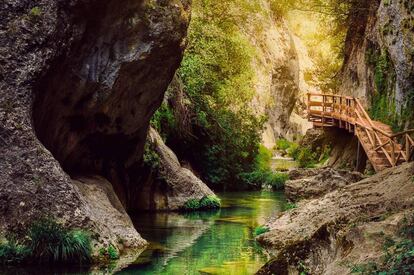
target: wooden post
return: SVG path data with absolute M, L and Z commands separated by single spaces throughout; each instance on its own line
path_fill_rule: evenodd
M 391 147 L 391 156 L 392 164 L 390 164 L 394 167 L 396 163 L 395 154 L 395 145 L 393 140 L 391 138 L 391 143 L 390 141 Z
M 325 122 L 325 100 L 326 98 L 324 94 L 322 97 L 322 127 L 324 126 Z
M 405 145 L 406 149 L 405 147 L 406 151 L 406 161 L 408 162 L 410 161 L 409 157 L 410 159 L 410 144 L 408 136 L 408 134 L 405 134 Z
M 359 167 L 359 163 L 360 149 L 360 143 L 359 136 L 360 135 L 356 134 L 358 138 L 357 140 L 358 144 L 357 151 L 357 156 L 356 169 L 354 170 L 358 171 Z M 357 132 L 356 130 L 355 133 Z

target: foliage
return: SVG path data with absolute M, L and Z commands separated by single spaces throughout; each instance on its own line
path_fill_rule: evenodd
M 280 190 L 284 188 L 284 183 L 288 180 L 288 176 L 286 173 L 282 173 L 274 172 L 269 169 L 259 169 L 249 173 L 245 173 L 240 175 L 241 180 L 251 186 L 259 186 L 257 187 L 266 186 L 271 186 L 273 190 Z
M 207 210 L 216 209 L 220 208 L 221 204 L 220 200 L 217 196 L 213 195 L 209 196 L 205 196 L 199 200 L 197 199 L 191 199 L 186 202 L 183 207 L 183 210 L 188 211 Z
M 40 8 L 40 7 L 35 6 L 35 7 L 32 8 L 29 13 L 30 15 L 30 16 L 34 17 L 38 17 L 40 16 L 42 12 Z
M 272 157 L 272 151 L 260 144 L 259 147 L 258 153 L 255 158 L 256 168 L 256 170 L 265 170 L 269 168 Z
M 205 196 L 201 199 L 199 205 L 200 203 L 200 209 L 215 209 L 220 208 L 221 204 L 220 199 L 217 197 L 213 195 L 211 196 Z
M 30 242 L 29 246 L 31 257 L 41 262 L 76 262 L 89 261 L 91 253 L 91 241 L 89 235 L 82 231 L 78 230 L 70 230 L 66 229 L 61 225 L 50 219 L 45 218 L 33 223 L 29 230 L 28 235 Z
M 69 263 L 89 261 L 91 256 L 91 240 L 89 235 L 83 231 L 79 230 L 70 230 L 65 228 L 61 225 L 50 219 L 46 218 L 42 218 L 32 224 L 28 230 L 27 235 L 28 240 L 24 243 L 19 243 L 13 238 L 9 238 L 7 241 L 0 244 L 0 264 L 12 264 L 35 261 L 40 262 L 50 262 Z
M 153 147 L 153 145 L 147 142 L 145 143 L 144 150 L 143 159 L 144 165 L 145 165 L 153 169 L 159 168 L 160 158 L 158 154 Z
M 173 110 L 170 108 L 166 102 L 163 102 L 151 119 L 151 125 L 160 133 L 165 133 L 171 129 L 175 128 L 177 123 L 174 114 Z
M 370 262 L 366 264 L 351 266 L 351 273 L 368 274 L 379 274 L 383 275 L 394 274 L 414 274 L 414 214 L 410 217 L 405 219 L 402 227 L 399 233 L 400 241 L 395 241 L 390 238 L 385 239 L 383 248 L 385 256 L 383 258 L 383 262 L 378 264 L 379 263 Z
M 297 208 L 297 205 L 294 203 L 287 203 L 284 208 L 286 209 L 284 210 L 289 210 Z
M 293 143 L 292 143 L 285 139 L 280 139 L 276 141 L 276 148 L 280 150 L 286 150 L 290 148 Z
M 302 147 L 304 148 L 297 149 L 300 150 L 296 153 L 297 155 L 297 160 L 299 167 L 304 168 L 314 168 L 317 163 L 317 156 L 316 152 L 313 152 L 310 148 L 306 147 Z
M 119 254 L 118 252 L 113 245 L 109 245 L 108 250 L 108 255 L 110 260 L 115 260 L 119 259 Z
M 186 210 L 190 211 L 191 210 L 198 210 L 200 207 L 200 203 L 198 199 L 191 199 L 189 200 L 184 204 L 183 209 Z
M 16 240 L 12 239 L 11 239 L 0 244 L 0 265 L 18 264 L 23 262 L 28 256 L 30 252 L 30 251 L 25 245 L 19 244 Z
M 260 6 L 257 1 L 239 0 L 220 1 L 206 0 L 195 0 L 193 4 L 193 16 L 190 24 L 188 36 L 189 43 L 177 74 L 182 83 L 186 99 L 190 102 L 186 105 L 191 107 L 191 136 L 180 141 L 173 129 L 179 122 L 174 116 L 174 107 L 168 102 L 163 104 L 154 117 L 152 123 L 166 139 L 166 143 L 171 146 L 180 157 L 196 164 L 195 168 L 209 185 L 216 189 L 226 189 L 233 187 L 239 183 L 238 174 L 254 170 L 254 159 L 258 153 L 261 133 L 265 119 L 256 115 L 253 110 L 247 106 L 246 102 L 250 102 L 254 95 L 253 83 L 254 75 L 251 64 L 256 52 L 249 39 L 240 29 L 241 25 L 247 23 L 247 17 L 259 10 Z
M 269 232 L 270 229 L 268 227 L 264 226 L 259 226 L 255 228 L 254 232 L 254 236 L 258 236 L 267 232 Z

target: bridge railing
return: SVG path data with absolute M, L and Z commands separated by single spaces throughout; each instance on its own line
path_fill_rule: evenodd
M 308 112 L 309 120 L 323 127 L 328 126 L 337 126 L 346 128 L 352 130 L 358 135 L 358 129 L 365 132 L 372 148 L 377 152 L 382 152 L 385 156 L 391 166 L 395 166 L 400 162 L 408 162 L 413 158 L 414 152 L 414 142 L 410 135 L 414 133 L 414 129 L 409 130 L 399 133 L 394 134 L 387 132 L 376 126 L 366 111 L 358 98 L 331 94 L 326 94 L 308 93 Z

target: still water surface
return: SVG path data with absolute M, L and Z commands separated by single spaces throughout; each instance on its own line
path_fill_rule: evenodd
M 132 216 L 135 225 L 142 236 L 150 242 L 150 246 L 131 264 L 115 274 L 124 275 L 136 274 L 149 275 L 163 274 L 180 275 L 207 274 L 234 275 L 253 274 L 268 261 L 268 257 L 262 248 L 255 242 L 253 234 L 255 228 L 264 223 L 266 218 L 282 211 L 286 203 L 283 193 L 264 192 L 242 192 L 218 194 L 222 201 L 222 207 L 219 211 L 181 214 L 177 213 L 141 213 Z M 53 267 L 47 266 L 25 267 L 0 267 L 0 274 L 23 275 L 29 274 L 56 275 L 112 274 L 116 269 L 115 265 L 91 272 L 88 267 L 73 266 L 69 267 Z
M 151 243 L 150 247 L 142 253 L 136 262 L 117 274 L 232 274 L 236 275 L 253 274 L 268 261 L 268 257 L 261 247 L 254 241 L 254 229 L 265 222 L 266 218 L 282 211 L 285 204 L 285 199 L 282 193 L 266 192 L 242 192 L 218 194 L 222 201 L 222 208 L 216 212 L 179 214 L 163 213 L 152 213 L 140 214 L 133 218 L 135 225 L 142 236 Z

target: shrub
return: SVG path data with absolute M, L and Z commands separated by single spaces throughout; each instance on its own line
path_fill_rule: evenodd
M 203 210 L 216 209 L 220 208 L 221 204 L 220 200 L 217 196 L 213 195 L 209 196 L 205 196 L 199 200 L 195 199 L 191 199 L 186 202 L 183 207 L 183 210 L 188 211 Z
M 23 262 L 28 256 L 30 252 L 30 250 L 25 246 L 20 244 L 14 240 L 13 239 L 0 244 L 0 264 L 4 265 L 5 264 L 17 264 Z
M 317 161 L 316 158 L 316 154 L 311 151 L 311 149 L 304 147 L 305 148 L 301 148 L 299 153 L 298 154 L 297 159 L 299 167 L 304 168 L 312 168 L 316 165 Z
M 254 236 L 257 236 L 263 234 L 267 232 L 269 232 L 270 229 L 268 227 L 264 226 L 259 226 L 255 228 L 254 232 Z
M 144 165 L 153 169 L 157 169 L 159 167 L 160 163 L 160 158 L 158 154 L 153 147 L 153 145 L 147 142 L 144 147 L 143 159 Z
M 220 199 L 217 197 L 213 195 L 214 196 L 206 196 L 201 199 L 199 203 L 200 209 L 215 209 L 220 208 L 221 204 Z
M 276 148 L 280 150 L 286 150 L 291 147 L 292 143 L 285 139 L 280 139 L 276 141 Z
M 184 205 L 183 208 L 185 210 L 198 210 L 200 207 L 200 203 L 198 199 L 192 199 L 188 200 Z
M 45 261 L 48 262 L 76 262 L 89 261 L 91 253 L 91 241 L 89 235 L 82 231 L 78 230 L 70 230 L 63 228 L 63 226 L 50 219 L 42 219 L 37 222 L 33 223 L 29 230 L 28 235 L 31 244 L 29 245 L 31 257 L 41 262 Z
M 292 143 L 290 147 L 287 150 L 288 155 L 294 159 L 297 159 L 299 155 L 300 151 L 299 145 L 296 143 Z
M 265 186 L 270 186 L 275 190 L 280 190 L 284 188 L 284 183 L 285 185 L 286 180 L 288 180 L 288 175 L 284 173 L 280 173 L 271 171 L 269 167 L 268 169 L 266 169 L 256 170 L 250 173 L 244 173 L 239 176 L 241 180 L 249 185 L 258 187 Z

